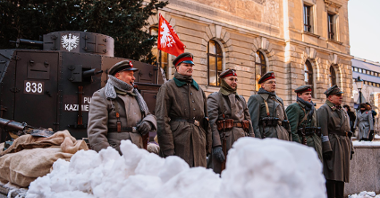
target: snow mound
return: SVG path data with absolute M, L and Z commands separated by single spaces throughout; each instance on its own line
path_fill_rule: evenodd
M 139 148 L 128 140 L 122 142 L 121 146 L 122 156 L 114 149 L 110 147 L 106 149 L 102 150 L 98 153 L 92 150 L 86 151 L 81 150 L 72 157 L 70 162 L 62 160 L 57 160 L 53 165 L 53 171 L 47 175 L 36 179 L 30 186 L 26 197 L 31 198 L 48 198 L 79 197 L 88 198 L 101 197 L 99 198 L 110 197 L 116 198 L 133 197 L 145 198 L 156 197 L 209 197 L 214 195 L 219 188 L 220 184 L 220 180 L 219 176 L 209 169 L 201 168 L 194 168 L 190 169 L 187 163 L 179 157 L 169 157 L 165 159 Z
M 376 193 L 375 192 L 371 192 L 363 191 L 358 194 L 349 195 L 348 198 L 380 198 L 380 195 L 376 195 Z
M 362 141 L 354 140 L 356 141 L 352 141 L 353 145 L 353 146 L 358 147 L 362 146 L 369 147 L 367 146 L 374 147 L 379 147 L 380 145 L 380 141 Z
M 317 198 L 326 197 L 325 192 L 325 180 L 322 171 L 322 165 L 314 149 L 302 145 L 297 143 L 277 140 L 269 138 L 261 140 L 250 138 L 242 138 L 237 141 L 229 152 L 226 166 L 226 170 L 222 172 L 222 182 L 220 196 L 237 198 L 254 197 L 266 198 L 270 197 L 293 198 L 297 197 L 310 198 Z
M 307 198 L 317 198 L 326 197 L 325 193 L 324 178 L 322 172 L 322 166 L 314 150 L 301 144 L 273 139 L 240 138 L 233 146 L 228 155 L 226 169 L 222 174 L 221 178 L 210 169 L 206 169 L 202 167 L 190 168 L 186 162 L 180 158 L 175 156 L 166 158 L 165 159 L 139 148 L 128 140 L 122 142 L 121 147 L 122 157 L 117 151 L 110 147 L 99 152 L 91 151 L 79 151 L 72 157 L 70 162 L 58 160 L 54 163 L 52 172 L 45 176 L 37 179 L 30 185 L 26 198 L 37 198 L 51 197 L 55 198 L 66 197 L 78 197 L 89 198 L 102 197 L 176 198 L 180 197 L 187 198 L 193 197 L 202 198 L 230 198 L 241 197 L 248 198 L 252 197 L 259 198 L 277 197 L 286 198 L 302 197 Z

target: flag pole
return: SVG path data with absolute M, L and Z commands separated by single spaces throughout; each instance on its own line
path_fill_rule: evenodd
M 159 74 L 161 71 L 161 51 L 162 50 L 158 49 L 158 44 L 159 40 L 158 42 L 160 36 L 160 32 L 159 30 L 160 30 L 159 26 L 160 22 L 160 13 L 158 12 L 158 8 L 157 11 L 158 23 L 158 27 L 157 31 L 158 33 L 157 37 L 158 35 L 157 42 L 158 56 L 157 65 L 157 69 L 156 84 L 158 84 L 158 80 Z M 165 83 L 165 81 L 167 79 L 163 79 Z

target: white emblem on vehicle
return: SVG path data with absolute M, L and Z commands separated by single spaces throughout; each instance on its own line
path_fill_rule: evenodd
M 62 41 L 62 46 L 67 50 L 70 52 L 72 50 L 76 48 L 77 48 L 79 40 L 79 36 L 72 35 L 71 33 L 68 35 L 63 35 L 62 38 L 61 43 Z

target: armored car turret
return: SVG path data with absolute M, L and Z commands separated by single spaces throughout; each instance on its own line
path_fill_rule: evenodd
M 163 81 L 161 70 L 156 66 L 125 58 L 114 57 L 114 39 L 106 35 L 88 32 L 70 31 L 51 32 L 43 36 L 43 41 L 34 41 L 23 39 L 18 39 L 15 45 L 26 44 L 40 46 L 42 50 L 18 49 L 0 49 L 0 118 L 25 122 L 31 126 L 37 127 L 50 128 L 55 131 L 68 129 L 73 136 L 79 139 L 87 136 L 86 132 L 89 106 L 93 92 L 104 86 L 107 80 L 108 69 L 116 63 L 122 60 L 130 60 L 139 71 L 135 73 L 135 83 L 146 101 L 150 111 L 154 114 L 155 98 L 159 88 Z M 0 142 L 5 140 L 4 128 Z

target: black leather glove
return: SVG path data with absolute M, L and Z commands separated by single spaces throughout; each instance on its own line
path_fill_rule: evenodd
M 213 154 L 216 159 L 220 162 L 224 162 L 225 161 L 225 157 L 221 146 L 219 146 L 214 148 L 213 149 Z
M 370 130 L 370 133 L 373 134 L 374 134 L 374 130 Z
M 332 153 L 333 155 L 332 151 L 328 151 L 324 153 L 323 154 L 323 158 L 326 160 L 330 160 L 332 157 Z
M 140 134 L 143 135 L 147 134 L 151 129 L 152 128 L 150 123 L 146 121 L 144 121 L 140 122 L 137 126 L 137 129 Z

